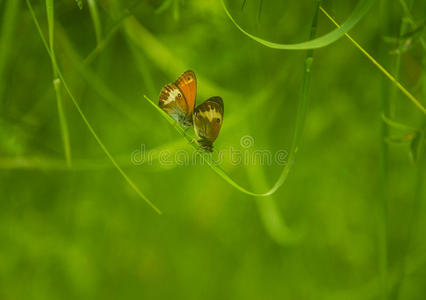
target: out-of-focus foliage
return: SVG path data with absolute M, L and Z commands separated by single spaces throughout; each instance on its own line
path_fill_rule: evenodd
M 193 149 L 143 97 L 157 99 L 162 87 L 188 69 L 195 70 L 198 80 L 197 104 L 212 96 L 221 95 L 225 104 L 224 124 L 215 145 L 217 150 L 266 150 L 273 154 L 290 150 L 305 67 L 306 51 L 283 51 L 270 49 L 246 37 L 230 22 L 219 1 L 179 0 L 142 0 L 54 1 L 54 53 L 65 80 L 96 133 L 119 164 L 142 192 L 164 212 L 160 217 L 133 190 L 107 158 L 78 113 L 62 84 L 55 94 L 53 65 L 24 1 L 0 0 L 0 299 L 387 299 L 424 299 L 426 295 L 426 228 L 424 135 L 426 117 L 346 38 L 314 51 L 310 98 L 303 135 L 296 159 L 285 184 L 271 197 L 251 197 L 238 191 L 200 161 L 183 163 L 175 153 L 193 153 Z M 418 0 L 379 1 L 349 33 L 425 106 L 426 102 L 426 56 L 424 23 L 426 2 Z M 226 4 L 238 24 L 250 33 L 276 43 L 295 43 L 307 40 L 316 6 L 315 0 L 291 1 L 227 0 Z M 265 191 L 275 182 L 283 167 L 276 163 L 235 163 L 225 154 L 221 166 L 238 182 L 252 190 Z M 345 1 L 327 0 L 321 4 L 342 24 L 357 4 L 356 0 Z M 45 1 L 30 1 L 47 40 L 49 35 Z M 317 35 L 328 33 L 336 27 L 320 12 Z M 67 166 L 64 147 L 64 121 L 69 133 L 71 167 Z M 62 105 L 63 117 L 58 112 L 58 102 Z

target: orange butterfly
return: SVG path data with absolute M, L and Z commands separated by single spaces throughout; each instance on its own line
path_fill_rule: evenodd
M 221 97 L 211 97 L 196 107 L 194 113 L 193 118 L 194 130 L 196 135 L 198 139 L 197 141 L 200 147 L 204 150 L 208 152 L 212 152 L 213 148 L 213 143 L 216 139 L 223 123 L 224 105 L 223 101 Z
M 190 70 L 185 72 L 173 83 L 166 85 L 161 91 L 159 99 L 159 107 L 162 109 L 174 119 L 182 125 L 188 127 L 192 125 L 192 115 L 195 107 L 196 89 L 197 87 L 195 73 Z

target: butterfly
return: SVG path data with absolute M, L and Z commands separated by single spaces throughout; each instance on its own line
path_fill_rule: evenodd
M 204 150 L 208 152 L 212 152 L 213 148 L 213 143 L 216 139 L 223 123 L 224 105 L 223 101 L 221 97 L 211 97 L 195 108 L 193 116 L 193 122 L 195 134 L 198 139 L 197 141 L 200 147 Z
M 159 99 L 159 107 L 165 111 L 169 115 L 183 126 L 188 127 L 192 125 L 192 115 L 195 107 L 196 89 L 197 87 L 195 73 L 189 69 L 181 75 L 175 82 L 167 85 L 161 91 Z

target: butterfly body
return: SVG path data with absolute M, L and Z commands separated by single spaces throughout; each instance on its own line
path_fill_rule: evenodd
M 189 70 L 185 72 L 173 83 L 166 85 L 161 91 L 159 99 L 159 106 L 169 115 L 183 126 L 188 127 L 192 125 L 192 115 L 195 107 L 196 89 L 196 80 L 195 73 Z
M 195 108 L 193 116 L 193 120 L 194 130 L 197 137 L 197 141 L 200 147 L 204 150 L 208 152 L 212 152 L 213 148 L 213 143 L 216 139 L 218 135 L 221 128 L 223 122 L 224 106 L 222 98 L 218 97 L 211 97 Z

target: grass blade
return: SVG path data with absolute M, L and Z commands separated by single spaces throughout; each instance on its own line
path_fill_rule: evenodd
M 96 2 L 96 0 L 88 0 L 88 5 L 90 13 L 94 27 L 96 37 L 97 45 L 99 46 L 103 38 L 102 37 L 102 28 L 99 16 L 98 8 Z
M 298 151 L 301 138 L 304 126 L 306 114 L 310 92 L 311 74 L 313 61 L 313 49 L 308 49 L 305 61 L 305 68 L 297 113 L 296 125 L 289 154 L 288 162 L 285 166 L 280 176 L 275 184 L 268 193 L 270 195 L 277 191 L 280 186 L 285 182 L 291 168 L 295 161 L 296 155 Z M 317 1 L 317 8 L 315 12 L 311 29 L 310 36 L 310 40 L 314 39 L 316 34 L 317 28 L 318 14 L 321 1 Z
M 64 149 L 66 161 L 66 163 L 69 168 L 72 166 L 71 155 L 71 150 L 69 132 L 67 122 L 62 103 L 63 103 L 62 96 L 61 81 L 57 78 L 53 81 L 54 86 L 56 95 L 57 102 L 57 106 L 59 118 L 61 130 Z
M 393 128 L 401 131 L 405 131 L 414 132 L 418 130 L 416 128 L 408 126 L 404 124 L 399 123 L 390 119 L 383 114 L 382 115 L 382 120 L 389 126 Z
M 59 35 L 58 36 L 59 41 L 67 58 L 68 58 L 74 67 L 84 79 L 86 81 L 90 84 L 90 87 L 118 112 L 124 116 L 135 124 L 139 124 L 140 119 L 136 115 L 134 111 L 129 105 L 122 101 L 122 99 L 112 91 L 112 90 L 103 80 L 98 77 L 90 67 L 82 61 L 82 59 L 77 52 L 74 45 L 71 42 L 60 24 L 57 26 Z
M 65 159 L 68 167 L 71 167 L 72 163 L 71 154 L 70 137 L 66 118 L 65 113 L 63 107 L 63 102 L 61 90 L 61 82 L 58 77 L 57 70 L 55 69 L 56 61 L 56 57 L 54 47 L 54 5 L 53 0 L 46 0 L 46 5 L 48 25 L 49 43 L 49 47 L 51 55 L 52 68 L 54 76 L 53 83 L 55 91 L 56 96 L 58 113 L 60 125 L 61 133 L 65 156 Z
M 320 48 L 328 45 L 333 43 L 343 37 L 345 33 L 351 30 L 362 18 L 369 10 L 373 4 L 374 4 L 375 0 L 360 0 L 349 19 L 340 27 L 320 37 L 310 39 L 304 42 L 292 44 L 284 44 L 272 42 L 266 40 L 249 33 L 242 28 L 233 18 L 229 11 L 226 7 L 224 0 L 221 0 L 222 5 L 225 12 L 234 25 L 244 34 L 250 38 L 261 44 L 270 48 L 276 49 L 287 50 L 302 50 Z
M 192 138 L 187 135 L 182 128 L 176 125 L 174 120 L 155 103 L 148 97 L 144 95 L 145 99 L 171 124 L 192 146 L 201 156 L 204 162 L 208 164 L 217 174 L 234 187 L 240 191 L 246 194 L 254 196 L 266 196 L 266 193 L 257 193 L 253 192 L 242 186 L 236 182 L 220 167 L 212 163 L 209 158 L 199 153 L 205 153 L 199 147 L 192 142 Z
M 279 245 L 286 246 L 297 243 L 302 237 L 302 232 L 295 232 L 287 226 L 284 218 L 278 208 L 274 196 L 269 196 L 264 198 L 256 200 L 256 202 L 261 220 L 266 231 L 272 239 Z M 248 176 L 252 186 L 257 189 L 267 189 L 267 184 L 264 169 L 258 165 L 253 165 L 252 167 L 247 169 L 248 173 Z
M 114 158 L 107 149 L 101 140 L 98 136 L 90 123 L 81 109 L 77 101 L 73 95 L 64 78 L 51 53 L 47 42 L 44 36 L 38 21 L 31 4 L 30 0 L 26 0 L 27 5 L 29 10 L 46 50 L 54 63 L 54 67 L 59 77 L 63 84 L 65 89 L 70 97 L 74 105 L 86 126 L 102 150 L 109 159 L 114 166 L 119 172 L 131 187 L 138 195 L 141 198 L 159 214 L 163 214 L 142 192 L 128 176 L 119 165 Z
M 409 253 L 413 245 L 413 241 L 415 237 L 416 229 L 419 225 L 420 220 L 420 216 L 419 212 L 422 210 L 424 199 L 424 188 L 426 164 L 425 149 L 424 134 L 426 131 L 426 117 L 423 115 L 423 126 L 417 134 L 416 138 L 419 139 L 419 143 L 414 151 L 412 150 L 411 154 L 413 159 L 416 171 L 416 178 L 414 190 L 414 197 L 413 204 L 407 230 L 405 242 L 404 241 L 405 246 L 402 252 L 402 261 L 397 270 L 397 279 L 392 291 L 392 295 L 394 299 L 402 299 L 401 292 L 403 285 L 409 272 L 407 267 L 410 256 Z M 416 26 L 408 6 L 405 0 L 399 0 L 400 3 L 403 8 L 406 19 L 409 23 L 413 30 Z M 422 82 L 423 88 L 423 99 L 426 99 L 426 58 L 423 56 L 423 78 Z M 426 44 L 424 38 L 420 37 L 419 39 L 424 50 L 426 50 Z M 412 148 L 414 144 L 414 139 L 411 143 Z
M 377 67 L 381 71 L 408 97 L 410 101 L 414 104 L 425 114 L 426 114 L 426 110 L 424 106 L 398 81 L 382 66 L 359 44 L 348 34 L 344 33 L 349 40 Z M 321 11 L 339 28 L 343 28 L 325 11 L 325 9 L 321 7 Z
M 400 4 L 402 7 L 405 15 L 412 29 L 415 30 L 416 26 L 417 26 L 413 18 L 409 8 L 405 0 L 399 0 Z M 419 39 L 424 50 L 426 51 L 426 43 L 425 39 L 421 36 Z
M 311 76 L 311 69 L 313 61 L 313 49 L 308 50 L 305 62 L 305 68 L 297 115 L 296 127 L 291 146 L 288 163 L 284 167 L 276 183 L 267 192 L 261 193 L 257 193 L 249 190 L 236 182 L 220 167 L 214 164 L 208 159 L 202 156 L 203 159 L 217 174 L 234 187 L 243 193 L 254 196 L 269 196 L 275 193 L 284 183 L 295 160 L 299 145 L 304 125 L 309 96 Z M 154 106 L 157 111 L 171 124 L 175 123 L 173 119 L 149 98 L 145 95 L 145 99 Z M 320 1 L 317 1 L 317 9 L 315 13 L 310 35 L 311 40 L 316 36 L 317 24 Z M 179 126 L 173 126 L 177 131 L 192 144 L 195 150 L 200 150 L 198 147 L 191 143 L 191 140 Z

